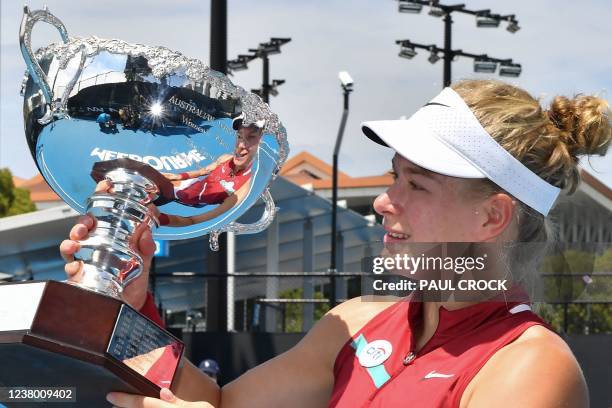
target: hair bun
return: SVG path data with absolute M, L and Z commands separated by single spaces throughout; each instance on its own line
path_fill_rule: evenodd
M 581 155 L 605 155 L 612 137 L 612 128 L 610 123 L 609 106 L 606 100 L 593 96 L 579 95 L 572 99 L 562 96 L 555 97 L 548 112 L 550 120 L 559 131 L 560 142 L 565 144 L 568 151 L 574 158 Z
M 550 184 L 564 190 L 569 194 L 575 191 L 580 181 L 579 155 L 604 155 L 612 138 L 609 105 L 604 99 L 592 96 L 583 96 L 579 95 L 572 99 L 561 96 L 555 97 L 548 111 L 544 111 L 539 102 L 524 90 L 499 81 L 485 80 L 465 80 L 454 83 L 452 87 L 462 98 L 488 133 L 507 151 L 529 169 Z

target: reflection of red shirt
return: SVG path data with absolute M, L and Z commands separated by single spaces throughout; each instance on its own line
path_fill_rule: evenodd
M 463 392 L 473 378 L 494 353 L 517 338 L 528 328 L 534 325 L 546 325 L 539 317 L 530 311 L 527 304 L 516 302 L 483 302 L 453 311 L 440 307 L 438 328 L 427 344 L 412 357 L 408 357 L 414 346 L 414 330 L 421 324 L 423 303 L 411 300 L 397 302 L 375 317 L 346 343 L 337 356 L 334 367 L 335 382 L 329 407 L 418 407 L 458 407 Z M 377 349 L 379 343 L 368 348 L 368 344 L 377 340 L 386 340 L 392 346 L 386 358 L 378 365 L 368 368 L 361 365 L 356 354 L 369 354 Z
M 164 347 L 162 354 L 147 371 L 144 375 L 146 378 L 160 387 L 170 388 L 173 376 L 177 368 L 182 346 L 178 343 L 174 342 Z M 146 300 L 139 312 L 143 315 L 150 319 L 163 328 L 164 326 L 163 322 L 154 301 L 154 298 L 151 292 L 148 291 Z
M 162 388 L 170 388 L 176 370 L 178 366 L 182 345 L 176 341 L 164 347 L 163 353 L 147 371 L 144 375 L 147 379 Z
M 233 159 L 230 159 L 219 165 L 205 177 L 195 182 L 184 189 L 176 191 L 176 196 L 180 202 L 188 205 L 215 204 L 219 204 L 245 184 L 249 180 L 251 171 L 251 166 L 241 171 L 236 172 Z

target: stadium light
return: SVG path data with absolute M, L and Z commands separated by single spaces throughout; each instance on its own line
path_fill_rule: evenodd
M 435 64 L 440 58 L 437 51 L 432 49 L 428 58 L 428 61 L 433 64 Z
M 496 71 L 497 67 L 497 63 L 485 58 L 481 59 L 478 59 L 474 60 L 474 71 L 480 73 L 493 73 Z
M 430 10 L 429 10 L 428 14 L 435 17 L 442 17 L 446 14 L 443 8 L 437 6 L 438 2 L 439 1 L 430 1 L 429 6 Z
M 441 4 L 439 0 L 399 0 L 399 12 L 416 14 L 425 6 L 429 7 L 429 15 L 437 17 L 443 17 L 444 25 L 444 47 L 440 47 L 415 43 L 408 39 L 395 41 L 400 45 L 399 57 L 411 59 L 417 55 L 416 48 L 429 50 L 428 61 L 433 64 L 443 58 L 443 88 L 451 85 L 451 63 L 458 57 L 468 57 L 474 59 L 474 71 L 479 72 L 492 73 L 496 71 L 498 64 L 503 64 L 504 68 L 499 70 L 501 76 L 517 76 L 521 74 L 520 64 L 516 64 L 510 59 L 500 59 L 488 57 L 484 58 L 482 54 L 474 54 L 452 49 L 452 13 L 456 12 L 476 16 L 476 25 L 483 28 L 498 27 L 502 21 L 508 23 L 507 30 L 513 34 L 520 29 L 514 14 L 504 15 L 492 13 L 489 9 L 479 10 L 468 10 L 464 4 L 455 4 L 451 5 Z
M 269 90 L 270 95 L 274 96 L 274 97 L 278 96 L 279 92 L 278 91 L 278 87 L 285 83 L 285 80 L 283 79 L 274 79 L 272 82 L 272 83 Z
M 408 43 L 409 44 L 401 44 L 400 51 L 398 55 L 403 58 L 410 59 L 411 59 L 418 54 L 417 53 L 414 46 Z
M 501 76 L 510 77 L 517 77 L 521 75 L 522 69 L 520 64 L 502 64 L 500 67 L 499 75 Z
M 520 28 L 517 21 L 513 19 L 511 19 L 507 27 L 507 31 L 514 34 L 515 33 L 520 30 Z
M 254 54 L 243 55 L 239 55 L 237 59 L 228 61 L 228 68 L 233 71 L 237 71 L 247 69 L 247 63 L 256 58 L 261 58 L 263 62 L 263 76 L 261 89 L 253 89 L 252 92 L 260 96 L 264 102 L 269 103 L 269 95 L 278 96 L 278 91 L 276 87 L 283 84 L 286 80 L 274 80 L 271 84 L 269 78 L 269 56 L 281 53 L 281 46 L 291 41 L 291 38 L 272 37 L 269 42 L 260 43 L 257 47 L 248 51 Z
M 399 13 L 404 13 L 419 14 L 422 10 L 422 5 L 411 1 L 401 0 L 399 0 L 398 9 Z

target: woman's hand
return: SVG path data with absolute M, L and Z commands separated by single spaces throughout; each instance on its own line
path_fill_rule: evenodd
M 155 245 L 153 241 L 151 232 L 145 223 L 141 223 L 135 230 L 130 239 L 130 246 L 140 254 L 144 261 L 143 270 L 140 276 L 133 280 L 129 285 L 124 288 L 123 297 L 125 301 L 137 310 L 140 310 L 145 302 L 147 294 L 149 269 L 152 257 L 155 251 Z M 80 250 L 80 245 L 78 241 L 87 239 L 89 232 L 95 228 L 95 219 L 89 215 L 79 217 L 76 225 L 71 229 L 68 240 L 64 240 L 60 246 L 60 253 L 66 262 L 65 269 L 68 281 L 79 282 L 82 280 L 82 269 L 83 265 L 82 261 L 75 260 L 74 254 Z M 109 181 L 102 181 L 97 185 L 96 192 L 107 191 L 111 189 L 112 185 Z
M 123 408 L 169 408 L 173 407 L 196 408 L 215 408 L 214 406 L 206 402 L 190 402 L 184 401 L 178 398 L 167 388 L 162 388 L 160 392 L 160 399 L 155 398 L 116 392 L 109 393 L 107 396 L 107 401 L 111 403 L 114 407 Z
M 162 175 L 166 177 L 168 180 L 173 181 L 178 181 L 182 180 L 182 178 L 180 174 L 168 173 L 162 173 Z

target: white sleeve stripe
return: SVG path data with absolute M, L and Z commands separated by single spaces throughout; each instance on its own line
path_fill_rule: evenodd
M 509 310 L 509 313 L 514 314 L 525 311 L 530 311 L 531 309 L 531 307 L 529 305 L 525 304 L 520 304 L 515 306 Z

